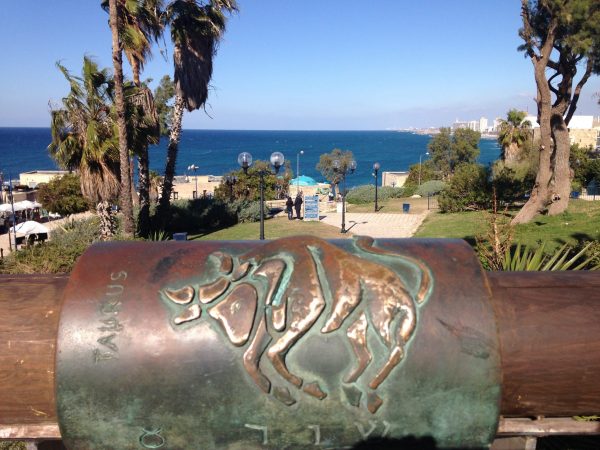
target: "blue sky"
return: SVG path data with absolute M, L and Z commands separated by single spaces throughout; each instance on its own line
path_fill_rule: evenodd
M 207 110 L 185 115 L 184 128 L 229 129 L 377 129 L 450 125 L 455 119 L 476 119 L 483 115 L 491 119 L 514 107 L 535 113 L 535 88 L 531 63 L 516 50 L 520 42 L 517 33 L 520 23 L 519 0 L 431 0 L 420 2 L 392 0 L 327 0 L 315 1 L 279 0 L 239 0 L 240 12 L 229 21 L 228 30 L 218 51 Z M 59 60 L 75 73 L 79 73 L 84 54 L 93 55 L 101 66 L 111 66 L 108 17 L 96 0 L 54 0 L 31 2 L 3 2 L 0 29 L 3 62 L 0 74 L 0 126 L 49 126 L 48 102 L 58 103 L 69 87 L 54 65 Z M 600 115 L 596 94 L 600 89 L 599 77 L 594 77 L 586 84 L 577 114 Z M 172 74 L 172 63 L 155 50 L 153 59 L 147 65 L 143 77 L 158 80 L 165 74 Z M 172 54 L 167 38 L 167 54 Z

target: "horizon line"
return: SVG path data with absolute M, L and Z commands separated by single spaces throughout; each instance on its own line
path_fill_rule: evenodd
M 366 132 L 370 131 L 391 132 L 409 132 L 412 130 L 422 130 L 446 127 L 449 125 L 442 126 L 414 127 L 371 129 L 274 129 L 258 128 L 254 129 L 248 128 L 247 129 L 241 128 L 182 128 L 182 131 L 233 131 L 235 132 L 242 131 L 289 132 L 289 131 L 300 132 L 315 132 L 319 131 L 328 132 Z M 8 126 L 0 125 L 0 129 L 49 129 L 52 127 L 46 126 Z

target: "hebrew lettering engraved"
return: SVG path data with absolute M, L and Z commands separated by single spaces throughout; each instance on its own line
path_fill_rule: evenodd
M 262 436 L 262 445 L 267 445 L 268 443 L 268 427 L 266 426 L 248 424 L 243 425 L 247 428 L 254 430 L 260 431 Z
M 165 445 L 166 441 L 160 434 L 163 430 L 161 428 L 151 429 L 149 430 L 143 427 L 142 433 L 139 439 L 139 443 L 145 448 L 154 449 L 161 448 Z
M 175 312 L 171 320 L 175 328 L 199 320 L 213 320 L 232 344 L 243 349 L 242 365 L 258 388 L 288 406 L 296 403 L 296 391 L 323 401 L 329 394 L 316 380 L 306 380 L 288 368 L 285 356 L 315 325 L 322 316 L 320 334 L 341 332 L 352 350 L 354 364 L 340 382 L 343 396 L 354 407 L 363 406 L 374 415 L 386 401 L 375 392 L 405 358 L 408 342 L 413 338 L 417 325 L 418 307 L 428 299 L 433 288 L 433 281 L 429 268 L 420 261 L 410 257 L 387 252 L 373 245 L 373 239 L 363 237 L 353 240 L 357 253 L 351 253 L 316 237 L 300 236 L 272 241 L 238 256 L 222 251 L 211 254 L 207 264 L 216 275 L 201 283 L 182 286 L 168 286 L 161 290 L 161 297 Z M 402 279 L 388 264 L 374 262 L 384 258 L 396 258 L 419 275 L 411 290 Z M 383 357 L 375 359 L 368 344 L 368 337 L 378 337 L 387 350 Z M 281 379 L 276 384 L 262 372 L 261 365 L 269 363 Z M 363 377 L 367 392 L 358 385 Z M 365 370 L 377 361 L 375 369 Z M 370 258 L 358 256 L 366 253 Z

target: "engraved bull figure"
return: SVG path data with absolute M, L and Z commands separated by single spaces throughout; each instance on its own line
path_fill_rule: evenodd
M 355 255 L 323 240 L 307 235 L 276 240 L 260 246 L 238 257 L 221 252 L 214 253 L 209 257 L 217 266 L 218 275 L 214 281 L 196 287 L 188 285 L 178 289 L 164 289 L 162 293 L 166 301 L 188 306 L 172 320 L 175 326 L 199 319 L 203 309 L 219 324 L 233 345 L 245 348 L 243 355 L 243 366 L 256 385 L 266 393 L 271 393 L 287 406 L 296 402 L 286 387 L 271 387 L 271 381 L 261 370 L 259 365 L 265 354 L 276 372 L 293 386 L 318 399 L 328 396 L 316 382 L 307 382 L 288 369 L 285 359 L 288 352 L 321 318 L 320 333 L 330 333 L 341 328 L 345 333 L 358 363 L 344 378 L 344 384 L 356 383 L 373 359 L 367 344 L 367 330 L 371 325 L 389 351 L 383 364 L 368 383 L 367 409 L 374 414 L 384 401 L 374 392 L 404 357 L 406 345 L 413 335 L 417 321 L 417 306 L 427 299 L 432 289 L 432 278 L 429 269 L 421 262 L 410 257 L 389 253 L 373 246 L 373 240 L 365 237 L 357 238 L 354 243 L 360 250 L 373 254 L 402 259 L 415 267 L 420 274 L 420 282 L 414 298 L 396 273 L 389 267 Z M 354 396 L 345 388 L 346 395 L 351 404 L 358 405 L 351 397 L 360 399 L 362 392 L 353 386 Z

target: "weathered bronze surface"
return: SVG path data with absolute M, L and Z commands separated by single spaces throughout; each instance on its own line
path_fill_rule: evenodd
M 482 272 L 468 245 L 458 241 L 372 240 L 367 238 L 328 242 L 307 235 L 264 243 L 254 242 L 159 243 L 155 244 L 124 243 L 96 245 L 81 258 L 66 290 L 57 348 L 57 400 L 61 433 L 69 449 L 129 449 L 152 448 L 179 449 L 264 448 L 268 449 L 349 448 L 363 439 L 377 437 L 432 436 L 439 448 L 478 448 L 488 446 L 495 433 L 499 414 L 500 369 L 494 318 Z

